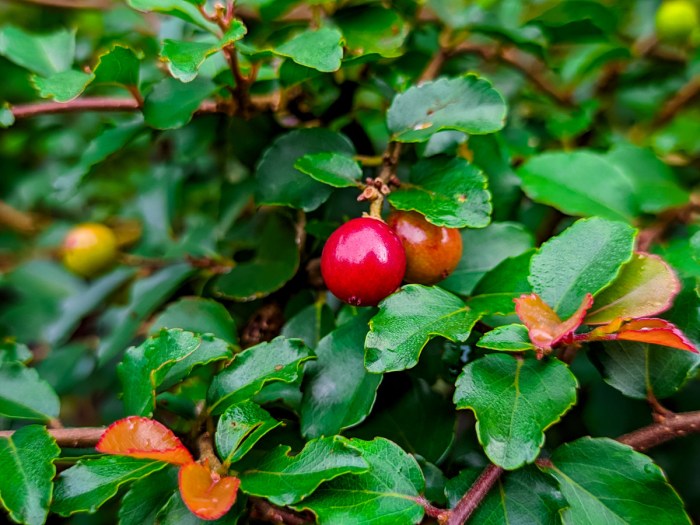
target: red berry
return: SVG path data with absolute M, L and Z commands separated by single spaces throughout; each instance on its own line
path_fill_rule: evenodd
M 462 255 L 462 240 L 458 229 L 435 226 L 428 222 L 421 214 L 414 212 L 395 211 L 388 217 L 387 224 L 398 236 L 403 244 L 407 261 L 407 267 L 405 277 L 406 282 L 428 285 L 434 284 L 446 278 L 457 267 Z
M 321 273 L 328 289 L 339 299 L 356 306 L 374 306 L 398 288 L 404 276 L 406 265 L 406 258 L 401 242 L 394 232 L 382 220 L 366 217 L 350 220 L 332 233 L 324 247 L 321 259 Z

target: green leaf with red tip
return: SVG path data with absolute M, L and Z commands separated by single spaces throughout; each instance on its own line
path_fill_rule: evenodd
M 157 421 L 143 417 L 131 416 L 113 423 L 103 434 L 95 448 L 101 453 L 157 460 L 179 465 L 183 465 L 193 462 L 191 454 L 172 431 Z
M 576 312 L 563 323 L 558 316 L 537 294 L 521 295 L 523 296 L 515 300 L 517 314 L 523 323 L 527 327 L 530 339 L 537 348 L 547 351 L 558 343 L 566 341 L 582 323 L 587 311 L 593 305 L 593 298 L 590 294 L 586 295 Z
M 678 279 L 671 267 L 658 256 L 642 253 L 635 253 L 630 261 L 623 266 L 618 276 L 612 284 L 596 296 L 594 307 L 588 313 L 584 321 L 587 324 L 601 324 L 608 323 L 617 318 L 634 318 L 654 316 L 670 308 L 681 287 Z
M 191 463 L 182 467 L 179 472 L 178 483 L 182 499 L 189 510 L 198 517 L 205 520 L 215 520 L 225 515 L 235 503 L 240 482 L 238 478 L 230 476 L 222 477 L 211 470 L 208 466 L 197 463 Z
M 620 340 L 642 342 L 675 348 L 696 353 L 700 353 L 693 343 L 672 323 L 663 319 L 653 318 L 640 318 L 628 322 L 618 319 L 604 326 L 597 328 L 588 334 L 588 340 Z

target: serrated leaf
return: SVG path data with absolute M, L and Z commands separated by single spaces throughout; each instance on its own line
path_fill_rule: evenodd
M 587 437 L 563 445 L 556 449 L 551 458 L 551 466 L 540 468 L 557 479 L 561 491 L 569 505 L 562 513 L 563 524 L 596 523 L 643 523 L 652 521 L 656 523 L 691 524 L 690 520 L 684 510 L 682 501 L 666 480 L 661 470 L 646 456 L 635 451 L 630 447 L 609 439 L 595 439 Z
M 402 210 L 415 210 L 423 214 L 428 221 L 436 225 L 454 228 L 472 227 L 477 228 L 485 227 L 490 221 L 491 205 L 486 179 L 482 172 L 462 158 L 432 157 L 418 162 L 412 169 L 410 183 L 402 183 L 400 188 L 390 193 L 388 197 L 390 203 L 396 208 Z
M 466 365 L 457 380 L 454 401 L 458 409 L 470 409 L 475 413 L 477 420 L 477 434 L 486 454 L 492 462 L 508 470 L 516 469 L 536 459 L 545 440 L 544 431 L 559 420 L 576 402 L 577 380 L 565 364 L 557 360 L 537 360 L 533 358 L 514 357 L 507 354 L 490 354 Z
M 180 468 L 178 479 L 180 494 L 184 503 L 191 512 L 198 517 L 207 521 L 219 519 L 226 514 L 236 501 L 240 480 L 236 477 L 229 476 L 221 477 L 207 466 L 197 463 L 191 463 Z
M 42 76 L 49 76 L 69 69 L 73 63 L 75 51 L 75 31 L 59 30 L 51 33 L 39 34 L 28 33 L 19 28 L 10 25 L 0 28 L 0 54 L 16 64 Z
M 177 465 L 184 465 L 194 461 L 190 453 L 172 431 L 157 421 L 142 417 L 132 416 L 117 421 L 107 428 L 96 445 L 96 450 L 101 453 L 162 461 Z
M 477 343 L 478 347 L 501 351 L 507 351 L 518 352 L 536 349 L 529 337 L 527 327 L 520 324 L 511 324 L 498 327 L 488 332 L 481 337 Z
M 156 390 L 164 380 L 168 371 L 178 362 L 186 358 L 195 352 L 202 342 L 201 337 L 189 332 L 176 329 L 163 330 L 158 334 L 148 339 L 138 346 L 129 348 L 118 368 L 118 373 L 124 388 L 124 395 L 123 399 L 126 413 L 135 415 L 148 416 L 152 415 L 155 408 L 155 398 Z
M 461 299 L 437 287 L 428 287 L 420 285 L 407 285 L 380 303 L 380 312 L 370 320 L 370 329 L 365 342 L 365 366 L 371 373 L 379 373 L 403 370 L 415 366 L 423 348 L 432 337 L 441 336 L 453 341 L 465 341 L 471 333 L 471 329 L 481 315 L 465 305 Z
M 255 199 L 257 203 L 289 206 L 307 211 L 315 210 L 330 196 L 332 189 L 326 185 L 316 181 L 294 168 L 297 159 L 308 154 L 330 152 L 352 156 L 355 152 L 351 142 L 344 136 L 324 128 L 311 128 L 291 131 L 275 139 L 271 146 L 265 151 L 256 171 L 256 186 Z
M 401 47 L 409 32 L 409 27 L 396 10 L 388 9 L 378 5 L 365 5 L 339 11 L 334 15 L 334 19 L 346 39 L 346 46 L 352 54 L 365 55 L 375 53 L 385 57 L 395 57 L 401 54 Z
M 68 516 L 77 512 L 94 512 L 107 501 L 116 495 L 122 485 L 142 478 L 166 467 L 167 463 L 156 461 L 132 458 L 121 456 L 108 456 L 102 458 L 80 461 L 72 467 L 62 472 L 57 479 L 55 486 L 54 497 L 51 510 L 62 516 Z
M 239 19 L 234 19 L 229 28 L 221 39 L 215 43 L 201 42 L 192 42 L 168 39 L 164 40 L 160 55 L 162 59 L 168 62 L 168 69 L 173 76 L 183 82 L 188 83 L 195 79 L 201 66 L 209 56 L 221 50 L 225 47 L 243 38 L 247 31 L 245 26 Z
M 314 179 L 325 184 L 338 188 L 345 187 L 355 187 L 359 186 L 359 180 L 362 176 L 362 170 L 358 162 L 354 160 L 349 156 L 331 152 L 323 152 L 304 155 L 295 162 L 294 168 L 310 176 Z
M 217 35 L 218 30 L 218 26 L 212 22 L 208 21 L 192 2 L 185 0 L 127 0 L 128 5 L 137 10 L 148 12 L 157 12 L 174 16 L 193 23 L 206 30 Z
M 259 344 L 237 354 L 233 362 L 213 379 L 207 395 L 210 410 L 215 414 L 220 414 L 230 406 L 248 399 L 260 391 L 266 383 L 277 381 L 288 383 L 296 381 L 300 376 L 303 363 L 315 357 L 310 349 L 303 344 L 301 340 L 278 337 L 271 341 Z
M 183 297 L 177 301 L 169 304 L 165 310 L 154 320 L 150 327 L 149 334 L 154 335 L 162 329 L 177 328 L 200 334 L 211 334 L 215 337 L 234 345 L 238 343 L 238 339 L 235 322 L 224 305 L 216 301 L 199 297 Z
M 251 495 L 261 496 L 278 505 L 290 505 L 300 501 L 315 491 L 322 483 L 346 474 L 359 474 L 369 471 L 368 463 L 362 458 L 362 450 L 354 447 L 354 442 L 340 436 L 333 436 L 309 441 L 297 455 L 290 455 L 291 447 L 284 445 L 279 446 L 261 456 L 251 455 L 233 467 L 238 471 L 241 482 L 241 490 Z
M 308 364 L 304 373 L 303 396 L 301 404 L 300 421 L 302 434 L 308 438 L 338 434 L 342 430 L 362 422 L 370 412 L 374 404 L 377 392 L 383 376 L 368 373 L 364 366 L 364 343 L 368 330 L 368 315 L 361 315 L 337 328 L 321 340 L 316 348 L 317 360 Z
M 623 264 L 632 258 L 636 230 L 626 224 L 598 218 L 593 218 L 578 221 L 558 235 L 545 242 L 533 257 L 531 263 L 529 280 L 535 292 L 562 318 L 569 318 L 576 310 L 587 293 L 594 295 L 610 284 L 617 276 Z
M 670 266 L 657 256 L 643 253 L 635 253 L 630 261 L 623 266 L 617 278 L 597 296 L 593 307 L 584 320 L 585 324 L 601 324 L 610 322 L 617 318 L 633 318 L 654 316 L 668 309 L 681 288 L 680 282 Z
M 602 156 L 588 151 L 552 152 L 544 153 L 532 158 L 519 168 L 518 173 L 523 182 L 522 186 L 527 195 L 536 202 L 550 205 L 569 215 L 584 216 L 598 216 L 609 219 L 629 222 L 639 213 L 632 184 L 622 171 Z
M 94 79 L 94 75 L 74 70 L 66 70 L 52 75 L 48 77 L 32 76 L 32 82 L 42 98 L 52 98 L 58 102 L 68 102 L 74 99 L 80 95 Z
M 177 469 L 170 467 L 135 481 L 122 500 L 119 510 L 119 525 L 157 525 L 157 515 L 167 503 L 173 494 L 178 490 L 177 479 Z
M 485 134 L 495 132 L 503 128 L 506 115 L 506 105 L 501 95 L 492 87 L 491 83 L 474 75 L 468 75 L 450 79 L 444 78 L 412 87 L 395 97 L 388 111 L 388 127 L 393 139 L 400 142 L 422 142 L 438 131 L 450 129 L 472 134 Z
M 60 401 L 57 395 L 50 385 L 41 378 L 35 369 L 26 367 L 18 362 L 5 362 L 0 364 L 0 416 L 18 419 L 41 420 L 45 421 L 59 416 Z
M 343 54 L 342 41 L 342 34 L 336 29 L 323 28 L 316 30 L 308 30 L 296 36 L 275 49 L 274 54 L 290 58 L 298 64 L 324 72 L 330 72 L 337 71 L 340 67 Z
M 225 465 L 238 461 L 267 433 L 283 423 L 273 419 L 268 412 L 252 401 L 244 401 L 230 406 L 221 416 L 218 422 L 215 437 L 217 450 L 221 459 Z
M 147 124 L 157 129 L 174 129 L 182 127 L 188 123 L 199 106 L 206 98 L 213 94 L 217 87 L 212 81 L 202 78 L 197 78 L 186 84 L 174 78 L 165 78 L 153 86 L 151 92 L 146 96 L 143 107 L 143 113 Z
M 60 456 L 60 449 L 53 438 L 48 433 L 44 426 L 30 425 L 17 430 L 9 437 L 0 437 L 0 464 L 3 468 L 3 474 L 0 478 L 0 505 L 5 507 L 14 521 L 28 525 L 42 525 L 46 520 L 53 489 L 53 481 L 56 471 L 54 461 Z
M 371 523 L 375 525 L 418 524 L 422 520 L 424 513 L 423 507 L 415 501 L 424 489 L 425 482 L 420 468 L 415 459 L 392 442 L 382 438 L 377 438 L 372 441 L 350 440 L 350 445 L 361 452 L 361 456 L 370 466 L 369 472 L 343 476 L 322 485 L 311 496 L 294 506 L 297 510 L 310 509 L 317 517 L 320 525 L 357 525 Z
M 113 48 L 99 56 L 98 61 L 94 69 L 94 83 L 124 85 L 122 86 L 133 87 L 138 86 L 140 73 L 140 58 L 131 48 L 117 44 Z

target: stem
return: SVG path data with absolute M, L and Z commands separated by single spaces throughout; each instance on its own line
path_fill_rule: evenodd
M 449 510 L 439 508 L 434 506 L 426 499 L 422 495 L 415 499 L 417 503 L 421 505 L 424 509 L 427 516 L 438 519 L 439 522 L 444 522 L 450 512 Z
M 446 522 L 446 525 L 463 525 L 469 518 L 489 492 L 502 474 L 503 469 L 493 464 L 489 464 L 485 469 L 451 512 Z
M 659 126 L 668 122 L 684 107 L 700 95 L 700 75 L 695 75 L 671 98 L 663 105 L 654 120 L 654 125 Z
M 28 235 L 36 232 L 37 228 L 36 222 L 30 214 L 16 209 L 4 202 L 0 200 L 0 225 L 3 225 L 22 234 Z
M 95 446 L 106 429 L 106 427 L 86 427 L 82 428 L 65 428 L 47 429 L 48 433 L 55 439 L 57 444 L 61 447 L 68 448 L 91 448 Z M 0 431 L 0 438 L 8 438 L 12 436 L 15 431 Z
M 643 451 L 679 437 L 695 433 L 700 433 L 700 411 L 666 415 L 657 417 L 657 422 L 619 437 L 617 441 L 629 445 L 639 451 Z
M 250 500 L 252 504 L 251 517 L 258 520 L 276 524 L 297 525 L 303 525 L 314 521 L 305 515 L 299 514 L 293 511 L 275 506 L 263 499 L 258 497 L 251 497 Z

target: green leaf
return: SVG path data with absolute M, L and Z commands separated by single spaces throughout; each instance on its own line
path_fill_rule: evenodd
M 461 233 L 463 248 L 463 255 L 456 269 L 444 280 L 439 284 L 443 289 L 462 295 L 470 295 L 483 277 L 507 258 L 519 255 L 533 246 L 534 242 L 533 235 L 521 225 L 516 223 L 504 222 L 502 223 L 493 223 L 482 229 L 463 229 Z
M 326 185 L 316 181 L 295 169 L 294 165 L 299 158 L 307 154 L 325 152 L 333 152 L 350 156 L 354 155 L 354 149 L 350 141 L 344 136 L 324 128 L 311 128 L 291 131 L 277 138 L 265 152 L 256 170 L 256 190 L 255 199 L 257 203 L 289 206 L 307 211 L 315 210 L 330 196 L 332 189 Z
M 217 450 L 222 461 L 227 465 L 238 461 L 267 433 L 283 423 L 272 418 L 269 413 L 252 401 L 245 401 L 231 406 L 220 416 L 215 437 Z
M 545 440 L 544 431 L 559 420 L 576 402 L 577 380 L 565 364 L 555 359 L 539 361 L 534 358 L 513 357 L 507 354 L 490 354 L 466 365 L 457 380 L 454 400 L 458 409 L 470 409 L 475 413 L 477 420 L 477 436 L 491 462 L 509 470 L 516 469 L 536 459 Z
M 173 129 L 182 127 L 188 123 L 199 106 L 206 98 L 213 94 L 216 89 L 216 85 L 208 79 L 198 78 L 186 84 L 176 79 L 166 77 L 155 85 L 144 101 L 143 112 L 147 124 L 157 129 Z
M 52 75 L 46 78 L 34 75 L 32 78 L 32 82 L 42 98 L 52 98 L 59 102 L 68 102 L 74 99 L 80 95 L 94 79 L 94 75 L 74 70 L 66 70 Z
M 528 280 L 530 269 L 531 260 L 535 252 L 533 248 L 519 255 L 506 258 L 479 280 L 474 291 L 474 295 L 492 294 L 510 292 L 516 292 L 518 295 L 531 292 L 532 288 Z M 514 312 L 514 304 L 512 304 L 513 310 Z
M 3 103 L 0 107 L 0 128 L 7 128 L 13 125 L 15 121 L 14 113 L 13 113 L 9 104 Z
M 130 87 L 135 87 L 139 85 L 140 67 L 140 56 L 130 48 L 117 44 L 109 51 L 99 56 L 98 62 L 94 69 L 94 83 L 107 84 L 115 84 Z
M 0 364 L 0 416 L 17 419 L 46 420 L 58 417 L 60 406 L 59 398 L 53 389 L 40 377 L 35 369 L 26 367 L 18 362 L 5 362 Z
M 178 490 L 177 469 L 171 466 L 135 481 L 122 500 L 119 510 L 119 525 L 157 525 L 157 517 L 162 508 L 166 505 L 173 494 Z
M 470 227 L 479 228 L 486 226 L 490 222 L 491 204 L 486 179 L 481 171 L 462 158 L 432 157 L 418 162 L 412 169 L 410 183 L 403 183 L 399 189 L 390 193 L 388 199 L 393 206 L 401 210 L 415 210 L 423 214 L 428 221 L 436 225 L 454 228 Z
M 333 312 L 326 303 L 317 302 L 304 308 L 287 322 L 282 329 L 281 333 L 284 337 L 301 339 L 309 347 L 315 349 L 318 345 L 319 341 L 335 328 L 335 321 Z
M 473 310 L 466 306 L 461 299 L 437 287 L 427 287 L 420 285 L 407 285 L 380 303 L 380 312 L 370 320 L 370 329 L 365 342 L 365 366 L 371 373 L 379 373 L 403 370 L 415 366 L 423 348 L 432 337 L 441 336 L 453 341 L 463 342 L 469 337 L 472 328 L 480 316 Z
M 125 484 L 145 477 L 166 467 L 168 464 L 163 462 L 132 458 L 124 456 L 108 456 L 95 459 L 80 461 L 72 467 L 62 472 L 57 479 L 51 511 L 63 516 L 68 516 L 77 512 L 94 512 L 107 501 L 116 495 L 120 487 Z
M 109 310 L 102 317 L 102 325 L 110 329 L 109 335 L 101 340 L 97 353 L 100 363 L 103 364 L 113 358 L 126 348 L 132 340 L 143 320 L 151 314 L 194 270 L 187 264 L 177 264 L 163 268 L 147 277 L 140 279 L 131 287 L 128 305 L 119 306 Z
M 346 41 L 346 46 L 352 54 L 365 55 L 375 53 L 385 57 L 395 57 L 401 54 L 401 47 L 409 32 L 409 27 L 396 10 L 376 5 L 366 5 L 355 8 L 343 9 L 333 16 Z
M 552 206 L 566 214 L 578 216 L 598 216 L 609 219 L 630 222 L 639 212 L 632 183 L 620 169 L 603 156 L 587 151 L 568 152 L 548 152 L 532 158 L 519 168 L 518 174 L 522 180 L 522 187 L 526 194 L 534 201 Z
M 156 390 L 163 381 L 168 371 L 173 365 L 194 353 L 199 347 L 201 343 L 201 338 L 190 332 L 186 332 L 178 329 L 163 330 L 158 334 L 148 339 L 137 347 L 132 347 L 127 350 L 121 363 L 118 367 L 118 373 L 124 388 L 123 400 L 126 414 L 150 417 L 155 409 Z
M 425 483 L 421 470 L 415 459 L 395 444 L 383 438 L 377 438 L 372 441 L 351 440 L 350 445 L 361 452 L 362 458 L 371 466 L 368 473 L 342 476 L 319 487 L 313 495 L 293 507 L 299 510 L 310 509 L 317 517 L 320 525 L 357 525 L 370 523 L 374 525 L 419 524 L 424 516 L 424 509 L 416 500 L 424 489 Z
M 282 287 L 296 274 L 300 260 L 299 248 L 296 243 L 296 232 L 294 224 L 281 213 L 257 213 L 250 223 L 241 232 L 240 240 L 243 249 L 255 249 L 255 256 L 246 262 L 236 264 L 229 272 L 217 278 L 214 284 L 214 292 L 217 296 L 242 301 L 248 301 L 266 296 Z
M 359 474 L 369 471 L 369 465 L 362 457 L 362 448 L 355 448 L 354 442 L 340 436 L 333 436 L 309 441 L 297 455 L 290 455 L 291 447 L 281 445 L 261 456 L 251 455 L 233 467 L 239 472 L 238 476 L 241 481 L 241 490 L 247 494 L 261 496 L 278 505 L 288 505 L 298 502 L 314 492 L 322 483 L 346 474 Z
M 610 322 L 617 318 L 629 318 L 652 317 L 668 309 L 681 288 L 680 283 L 671 268 L 658 256 L 640 253 L 635 253 L 630 261 L 623 265 L 617 278 L 610 285 L 597 295 L 593 308 L 589 311 L 584 321 L 588 324 L 601 324 Z
M 526 524 L 539 525 L 557 525 L 561 523 L 560 512 L 565 506 L 565 501 L 555 485 L 553 480 L 539 471 L 533 466 L 528 466 L 516 471 L 504 473 L 475 511 L 470 519 L 475 523 L 486 525 Z M 454 507 L 474 483 L 481 472 L 475 469 L 461 471 L 458 476 L 448 481 L 445 488 L 450 507 Z
M 495 132 L 503 128 L 506 115 L 506 105 L 501 95 L 492 87 L 491 83 L 474 75 L 467 75 L 451 79 L 443 78 L 412 87 L 395 97 L 388 111 L 388 127 L 393 139 L 400 142 L 422 142 L 438 131 L 450 129 L 472 134 L 486 134 Z
M 73 63 L 75 52 L 75 31 L 61 30 L 44 34 L 33 34 L 16 27 L 8 25 L 0 29 L 0 54 L 16 64 L 37 74 L 47 77 L 68 70 Z
M 150 327 L 149 333 L 152 335 L 164 328 L 178 328 L 200 334 L 211 334 L 215 337 L 234 345 L 238 343 L 238 338 L 235 322 L 226 308 L 220 303 L 216 301 L 199 297 L 183 297 L 177 301 L 169 304 L 165 310 L 154 320 Z
M 215 377 L 212 382 L 207 396 L 212 413 L 219 414 L 226 410 L 231 405 L 245 401 L 260 391 L 266 383 L 277 381 L 288 383 L 296 381 L 300 376 L 303 363 L 314 358 L 312 351 L 299 340 L 278 337 L 271 341 L 259 344 L 237 354 L 233 362 Z
M 512 324 L 499 327 L 487 333 L 476 343 L 478 347 L 501 351 L 508 351 L 517 352 L 530 350 L 534 350 L 535 347 L 530 340 L 527 328 L 523 325 L 519 324 Z
M 0 504 L 8 510 L 10 518 L 19 523 L 30 525 L 42 525 L 46 520 L 53 489 L 53 479 L 56 472 L 54 461 L 60 456 L 60 450 L 44 426 L 30 425 L 17 430 L 9 437 L 0 437 L 0 463 L 3 467 L 3 474 L 0 478 Z
M 632 258 L 636 230 L 626 224 L 598 218 L 592 218 L 578 221 L 557 236 L 544 243 L 533 257 L 531 263 L 531 273 L 529 279 L 534 291 L 563 319 L 567 319 L 575 312 L 587 293 L 596 294 L 611 283 L 617 276 L 623 264 Z
M 368 329 L 368 315 L 361 315 L 337 328 L 321 340 L 316 349 L 317 360 L 308 364 L 305 371 L 300 417 L 302 435 L 308 438 L 338 434 L 341 430 L 356 425 L 365 419 L 372 409 L 382 376 L 368 373 L 364 366 L 364 342 Z
M 635 451 L 628 446 L 609 439 L 595 439 L 587 437 L 563 445 L 556 449 L 551 458 L 552 467 L 540 467 L 559 481 L 560 489 L 569 505 L 562 513 L 563 524 L 592 523 L 642 523 L 647 522 L 675 524 L 691 524 L 690 520 L 684 510 L 682 501 L 666 480 L 662 471 L 646 456 Z
M 643 343 L 623 341 L 611 341 L 603 344 L 592 356 L 600 369 L 605 381 L 628 397 L 646 399 L 649 392 L 659 399 L 671 396 L 676 392 L 689 380 L 695 376 L 700 364 L 700 355 L 667 347 Z
M 187 83 L 195 79 L 201 66 L 210 55 L 220 51 L 225 47 L 243 38 L 247 31 L 245 26 L 239 19 L 234 19 L 230 27 L 219 41 L 213 43 L 199 42 L 189 42 L 169 39 L 165 39 L 161 51 L 161 58 L 168 62 L 168 68 L 171 74 L 180 81 Z
M 0 340 L 0 366 L 4 363 L 16 362 L 25 363 L 33 359 L 33 354 L 26 345 L 14 341 L 10 339 L 3 340 L 5 341 Z
M 294 164 L 294 168 L 310 176 L 314 179 L 325 184 L 338 188 L 347 187 L 357 187 L 362 176 L 362 170 L 358 162 L 349 157 L 350 156 L 329 152 L 308 154 L 298 159 Z
M 330 72 L 337 71 L 340 67 L 343 54 L 342 41 L 342 34 L 336 29 L 323 28 L 316 30 L 308 30 L 296 36 L 275 49 L 274 53 L 281 56 L 291 58 L 295 63 L 324 72 Z
M 192 2 L 185 0 L 127 0 L 128 5 L 137 10 L 148 12 L 158 12 L 174 16 L 195 24 L 204 29 L 214 34 L 218 34 L 218 27 L 215 23 L 208 21 Z

